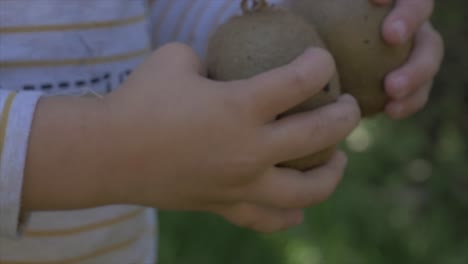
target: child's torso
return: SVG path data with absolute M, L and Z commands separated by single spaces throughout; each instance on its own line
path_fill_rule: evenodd
M 118 87 L 150 51 L 150 38 L 148 25 L 146 0 L 0 0 L 0 88 L 19 91 L 41 91 L 49 95 L 66 94 L 80 95 L 88 92 L 106 93 Z M 5 264 L 16 263 L 111 263 L 115 264 L 150 263 L 154 262 L 155 246 L 155 210 L 134 206 L 116 206 L 65 212 L 38 212 L 30 214 L 24 228 L 23 236 L 18 240 L 8 240 L 0 237 L 0 263 Z M 72 152 L 69 158 L 73 159 Z

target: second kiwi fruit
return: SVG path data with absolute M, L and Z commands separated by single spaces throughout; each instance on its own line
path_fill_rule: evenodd
M 328 48 L 335 58 L 343 92 L 351 94 L 358 100 L 363 117 L 370 117 L 383 111 L 388 100 L 384 87 L 384 80 L 387 74 L 399 67 L 406 61 L 413 46 L 412 40 L 406 44 L 396 47 L 388 45 L 383 39 L 381 31 L 384 20 L 392 9 L 393 5 L 381 6 L 374 5 L 368 0 L 291 0 L 288 7 L 295 13 L 303 17 L 308 21 L 316 26 L 319 33 L 324 40 Z

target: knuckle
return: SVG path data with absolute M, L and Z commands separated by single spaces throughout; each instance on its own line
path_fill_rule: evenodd
M 200 69 L 201 73 L 205 74 L 205 67 L 199 56 L 196 53 L 189 45 L 181 43 L 176 42 L 172 42 L 164 45 L 155 51 L 157 52 L 153 53 L 160 56 L 169 62 L 168 65 L 173 65 L 177 62 L 183 62 L 190 65 Z

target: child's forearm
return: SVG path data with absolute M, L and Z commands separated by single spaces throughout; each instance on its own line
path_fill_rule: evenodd
M 111 135 L 105 101 L 100 101 L 96 98 L 68 97 L 50 97 L 41 99 L 38 104 L 31 130 L 24 177 L 23 190 L 23 211 L 40 210 L 62 210 L 88 208 L 103 205 L 109 202 L 104 191 L 109 183 L 103 181 L 103 175 L 109 172 L 109 155 L 112 151 L 113 145 L 109 136 Z

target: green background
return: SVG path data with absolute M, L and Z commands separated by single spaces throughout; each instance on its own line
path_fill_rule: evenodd
M 216 216 L 198 213 L 161 212 L 160 263 L 183 264 L 241 263 L 246 264 L 262 263 L 277 264 L 367 264 L 423 263 L 428 264 L 468 264 L 468 40 L 468 2 L 460 0 L 441 0 L 436 3 L 434 24 L 443 35 L 446 42 L 446 57 L 427 108 L 410 119 L 400 122 L 391 121 L 384 116 L 365 121 L 343 144 L 350 156 L 350 163 L 345 178 L 331 199 L 320 205 L 307 210 L 307 217 L 304 225 L 282 233 L 271 235 L 262 235 L 232 226 Z

